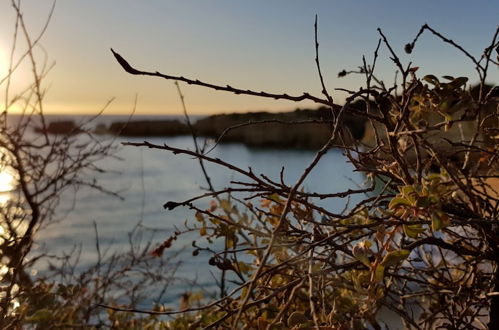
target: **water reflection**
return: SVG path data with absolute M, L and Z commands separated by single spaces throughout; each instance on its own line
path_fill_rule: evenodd
M 12 247 L 12 242 L 17 236 L 17 229 L 12 219 L 13 211 L 17 208 L 10 203 L 13 198 L 13 192 L 16 188 L 16 183 L 15 172 L 9 167 L 4 164 L 0 164 L 0 206 L 1 210 L 0 227 L 0 251 L 1 255 L 0 262 L 0 300 L 5 299 L 9 299 L 9 313 L 13 312 L 19 305 L 19 301 L 15 296 L 19 289 L 18 285 L 12 283 L 13 270 L 10 265 L 10 258 L 5 251 Z M 6 160 L 5 153 L 1 153 L 2 162 Z
M 11 198 L 11 193 L 15 188 L 16 184 L 15 183 L 15 178 L 12 170 L 3 166 L 1 167 L 0 168 L 0 206 L 5 206 L 7 203 Z

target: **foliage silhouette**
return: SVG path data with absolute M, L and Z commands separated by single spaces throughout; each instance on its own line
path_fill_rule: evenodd
M 56 127 L 61 134 L 52 134 L 54 126 L 45 115 L 44 102 L 46 91 L 44 80 L 52 67 L 45 57 L 40 57 L 40 43 L 51 18 L 55 1 L 40 33 L 33 38 L 25 23 L 20 0 L 11 0 L 15 22 L 8 72 L 5 77 L 0 77 L 0 85 L 4 96 L 0 118 L 0 174 L 2 187 L 0 205 L 0 329 L 40 328 L 93 328 L 147 324 L 152 318 L 145 320 L 128 315 L 103 312 L 96 304 L 111 301 L 115 302 L 124 297 L 133 305 L 152 292 L 143 289 L 161 281 L 161 286 L 154 285 L 154 295 L 159 300 L 173 280 L 178 263 L 155 258 L 148 253 L 151 249 L 150 243 L 137 226 L 129 235 L 130 249 L 117 254 L 108 253 L 100 246 L 97 227 L 95 223 L 97 261 L 83 270 L 77 269 L 80 250 L 71 251 L 57 251 L 57 256 L 48 255 L 32 249 L 40 229 L 53 225 L 61 218 L 56 209 L 63 194 L 70 195 L 83 186 L 120 198 L 116 194 L 92 179 L 92 174 L 105 172 L 95 162 L 112 156 L 115 148 L 112 141 L 104 141 L 93 136 L 87 125 L 95 118 L 87 119 L 77 125 L 62 123 L 62 127 Z M 26 67 L 31 68 L 32 78 L 22 80 L 25 85 L 19 88 L 12 83 L 21 69 Z M 41 259 L 50 264 L 50 268 L 34 277 L 31 272 L 37 269 Z
M 125 71 L 131 74 L 157 77 L 232 93 L 297 102 L 306 99 L 329 108 L 334 118 L 331 138 L 317 153 L 294 183 L 284 182 L 284 167 L 279 181 L 209 156 L 203 149 L 189 150 L 161 144 L 129 142 L 124 145 L 157 149 L 196 157 L 199 161 L 213 163 L 244 177 L 229 187 L 215 189 L 184 201 L 167 201 L 164 206 L 168 210 L 182 206 L 196 211 L 197 225 L 189 225 L 210 242 L 225 241 L 223 250 L 193 242 L 193 256 L 201 250 L 213 253 L 208 264 L 221 270 L 224 275 L 231 274 L 234 284 L 228 292 L 221 283 L 222 298 L 199 307 L 160 312 L 104 305 L 112 310 L 159 315 L 180 315 L 170 323 L 170 327 L 237 328 L 245 327 L 262 329 L 301 328 L 339 329 L 372 327 L 381 330 L 380 310 L 387 309 L 397 313 L 407 328 L 481 328 L 487 321 L 490 328 L 499 328 L 499 280 L 497 160 L 498 113 L 497 98 L 486 83 L 489 67 L 499 65 L 493 54 L 498 48 L 498 28 L 480 58 L 475 56 L 425 23 L 413 41 L 404 46 L 407 53 L 416 53 L 418 39 L 427 32 L 464 55 L 477 71 L 479 84 L 470 89 L 467 77 L 445 76 L 441 79 L 433 75 L 418 76 L 418 68 L 411 63 L 403 64 L 385 34 L 378 29 L 380 37 L 370 65 L 365 57 L 359 69 L 340 71 L 339 77 L 357 73 L 365 77 L 365 84 L 355 91 L 339 89 L 349 94 L 343 107 L 335 104 L 326 86 L 319 62 L 319 48 L 316 20 L 315 29 L 316 64 L 323 96 L 316 96 L 306 93 L 296 96 L 255 91 L 213 84 L 194 79 L 137 69 L 113 49 L 113 55 Z M 365 173 L 368 182 L 361 189 L 328 194 L 303 191 L 302 184 L 332 146 L 340 148 L 359 172 Z M 335 145 L 335 141 L 351 135 L 343 121 L 345 113 L 353 113 L 365 119 L 368 131 L 362 143 Z M 386 47 L 399 77 L 391 86 L 376 77 L 379 48 Z M 340 212 L 324 209 L 316 202 L 327 198 L 343 198 L 347 206 Z M 209 209 L 197 206 L 196 201 L 213 197 Z M 358 204 L 348 205 L 347 196 L 363 196 Z M 351 106 L 363 101 L 365 108 Z M 171 237 L 164 242 L 174 243 Z M 163 244 L 161 252 L 169 247 Z

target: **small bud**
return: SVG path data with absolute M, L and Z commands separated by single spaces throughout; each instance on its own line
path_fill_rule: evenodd
M 171 210 L 172 210 L 181 205 L 181 203 L 173 202 L 174 201 L 169 201 L 167 202 L 162 206 L 166 209 Z
M 117 53 L 111 48 L 111 51 L 118 62 L 126 72 L 136 75 L 136 74 L 140 74 L 141 72 L 133 68 L 121 55 Z
M 347 73 L 346 70 L 343 70 L 339 72 L 338 75 L 339 78 L 344 77 L 348 74 Z
M 413 49 L 413 48 L 412 44 L 409 43 L 405 45 L 404 49 L 407 54 L 411 54 Z

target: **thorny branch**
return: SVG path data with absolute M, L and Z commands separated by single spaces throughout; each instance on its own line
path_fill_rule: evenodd
M 231 93 L 294 101 L 310 100 L 319 105 L 329 105 L 334 115 L 331 137 L 315 155 L 293 184 L 276 181 L 208 155 L 198 148 L 194 151 L 146 142 L 128 142 L 124 145 L 152 148 L 192 156 L 200 160 L 221 166 L 242 176 L 247 181 L 233 180 L 234 186 L 208 192 L 181 202 L 169 201 L 164 205 L 168 210 L 183 206 L 195 209 L 201 235 L 212 239 L 223 238 L 227 244 L 222 251 L 215 252 L 210 248 L 194 247 L 215 253 L 209 263 L 224 272 L 236 274 L 236 289 L 219 299 L 198 308 L 164 312 L 169 315 L 190 312 L 210 313 L 210 320 L 198 325 L 208 328 L 218 327 L 237 328 L 244 326 L 266 328 L 297 325 L 350 327 L 369 326 L 380 328 L 376 316 L 382 305 L 396 311 L 408 327 L 431 328 L 461 322 L 472 327 L 478 327 L 477 316 L 490 311 L 489 326 L 499 325 L 494 313 L 499 310 L 499 298 L 488 294 L 499 290 L 497 223 L 499 207 L 496 196 L 492 196 L 490 178 L 497 178 L 498 159 L 497 138 L 489 132 L 497 132 L 497 97 L 485 82 L 493 48 L 497 48 L 497 30 L 482 59 L 478 60 L 456 42 L 447 38 L 426 24 L 422 26 L 413 41 L 404 48 L 410 54 L 419 38 L 426 29 L 440 40 L 452 46 L 471 60 L 479 72 L 479 87 L 466 86 L 467 78 L 445 76 L 443 81 L 431 74 L 420 79 L 412 63 L 404 64 L 385 34 L 379 29 L 380 38 L 370 65 L 365 58 L 359 70 L 342 70 L 339 75 L 363 74 L 367 84 L 355 91 L 345 90 L 350 95 L 343 106 L 335 105 L 326 87 L 319 60 L 317 18 L 314 25 L 315 39 L 315 60 L 324 99 L 305 93 L 301 95 L 275 94 L 212 84 L 195 79 L 136 69 L 112 49 L 113 55 L 125 71 L 131 74 L 159 77 Z M 321 194 L 303 191 L 301 187 L 311 172 L 338 140 L 344 142 L 340 147 L 357 170 L 364 173 L 370 185 L 342 192 Z M 373 136 L 355 145 L 348 145 L 342 137 L 349 132 L 341 122 L 345 112 L 354 113 L 363 119 Z M 379 49 L 383 44 L 402 79 L 389 88 L 375 73 Z M 317 204 L 319 199 L 355 197 L 357 201 L 339 213 Z M 207 210 L 194 204 L 206 197 L 217 200 Z M 215 147 L 229 131 L 256 123 L 250 122 L 225 129 L 216 142 Z M 415 303 L 426 313 L 421 319 L 411 311 Z M 351 102 L 364 101 L 365 110 L 352 110 Z M 144 313 L 157 312 L 107 306 L 111 309 Z M 241 262 L 241 253 L 251 251 L 251 262 Z

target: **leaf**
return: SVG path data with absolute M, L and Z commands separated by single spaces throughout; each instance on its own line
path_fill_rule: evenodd
M 45 309 L 40 309 L 38 310 L 32 315 L 26 318 L 26 321 L 29 323 L 36 323 L 46 321 L 48 321 L 53 318 L 53 314 L 49 309 L 43 308 Z
M 419 234 L 424 232 L 426 230 L 419 224 L 415 225 L 405 225 L 403 226 L 404 232 L 408 237 L 416 239 L 417 237 L 418 239 Z
M 373 243 L 372 242 L 368 240 L 364 240 L 361 244 L 363 247 L 368 248 L 372 247 Z
M 454 77 L 448 75 L 445 75 L 441 77 L 445 79 L 447 80 L 450 80 L 451 81 L 455 79 Z
M 392 251 L 386 254 L 381 263 L 380 264 L 385 267 L 393 266 L 398 264 L 405 260 L 410 255 L 410 251 L 408 250 L 402 249 L 400 250 Z
M 153 250 L 149 254 L 155 257 L 161 257 L 165 249 L 166 249 L 170 248 L 174 240 L 178 239 L 177 238 L 176 234 L 171 236 L 157 247 Z
M 406 199 L 401 197 L 396 197 L 392 199 L 389 204 L 389 209 L 393 210 L 399 207 L 400 206 L 411 206 L 411 202 Z
M 445 125 L 444 130 L 447 132 L 452 126 L 452 116 L 448 114 L 445 114 Z
M 221 223 L 220 219 L 213 217 L 209 219 L 212 224 L 217 225 Z
M 441 86 L 440 85 L 440 83 L 437 77 L 433 75 L 429 74 L 431 75 L 427 75 L 422 78 L 425 81 L 437 87 Z
M 413 185 L 406 185 L 408 186 L 404 186 L 399 189 L 403 196 L 408 197 L 413 196 L 416 192 L 416 191 Z
M 468 78 L 466 77 L 460 77 L 456 78 L 449 83 L 451 85 L 455 88 L 458 88 L 466 84 L 468 80 Z
M 445 213 L 441 212 L 436 212 L 432 214 L 432 230 L 434 231 L 438 231 L 448 226 L 450 223 L 449 217 Z
M 231 213 L 232 209 L 232 207 L 231 203 L 227 200 L 221 200 L 220 203 L 220 205 L 225 212 L 230 213 Z
M 202 213 L 198 212 L 196 212 L 195 217 L 198 222 L 204 223 L 204 221 L 205 221 Z
M 430 207 L 432 203 L 431 202 L 430 198 L 422 196 L 423 197 L 418 198 L 415 206 L 419 208 L 426 208 Z
M 441 102 L 439 106 L 439 110 L 445 113 L 446 112 L 450 109 L 450 102 L 451 104 L 450 100 L 446 99 L 445 100 Z
M 378 264 L 374 272 L 374 278 L 377 283 L 378 281 L 378 283 L 383 281 L 384 275 L 385 266 L 381 265 L 383 264 Z
M 206 227 L 204 226 L 202 227 L 201 227 L 199 232 L 200 236 L 205 236 L 207 233 Z
M 368 267 L 372 266 L 371 265 L 371 264 L 368 257 L 372 255 L 372 250 L 371 252 L 370 248 L 372 245 L 371 241 L 366 240 L 364 241 L 359 243 L 352 248 L 352 253 L 354 257 Z
M 443 227 L 443 223 L 441 218 L 435 213 L 432 216 L 432 221 L 431 226 L 433 231 L 438 231 L 442 229 Z
M 238 263 L 237 261 L 237 267 L 241 272 L 246 274 L 250 273 L 253 269 L 253 267 L 248 264 L 244 262 L 239 261 Z

